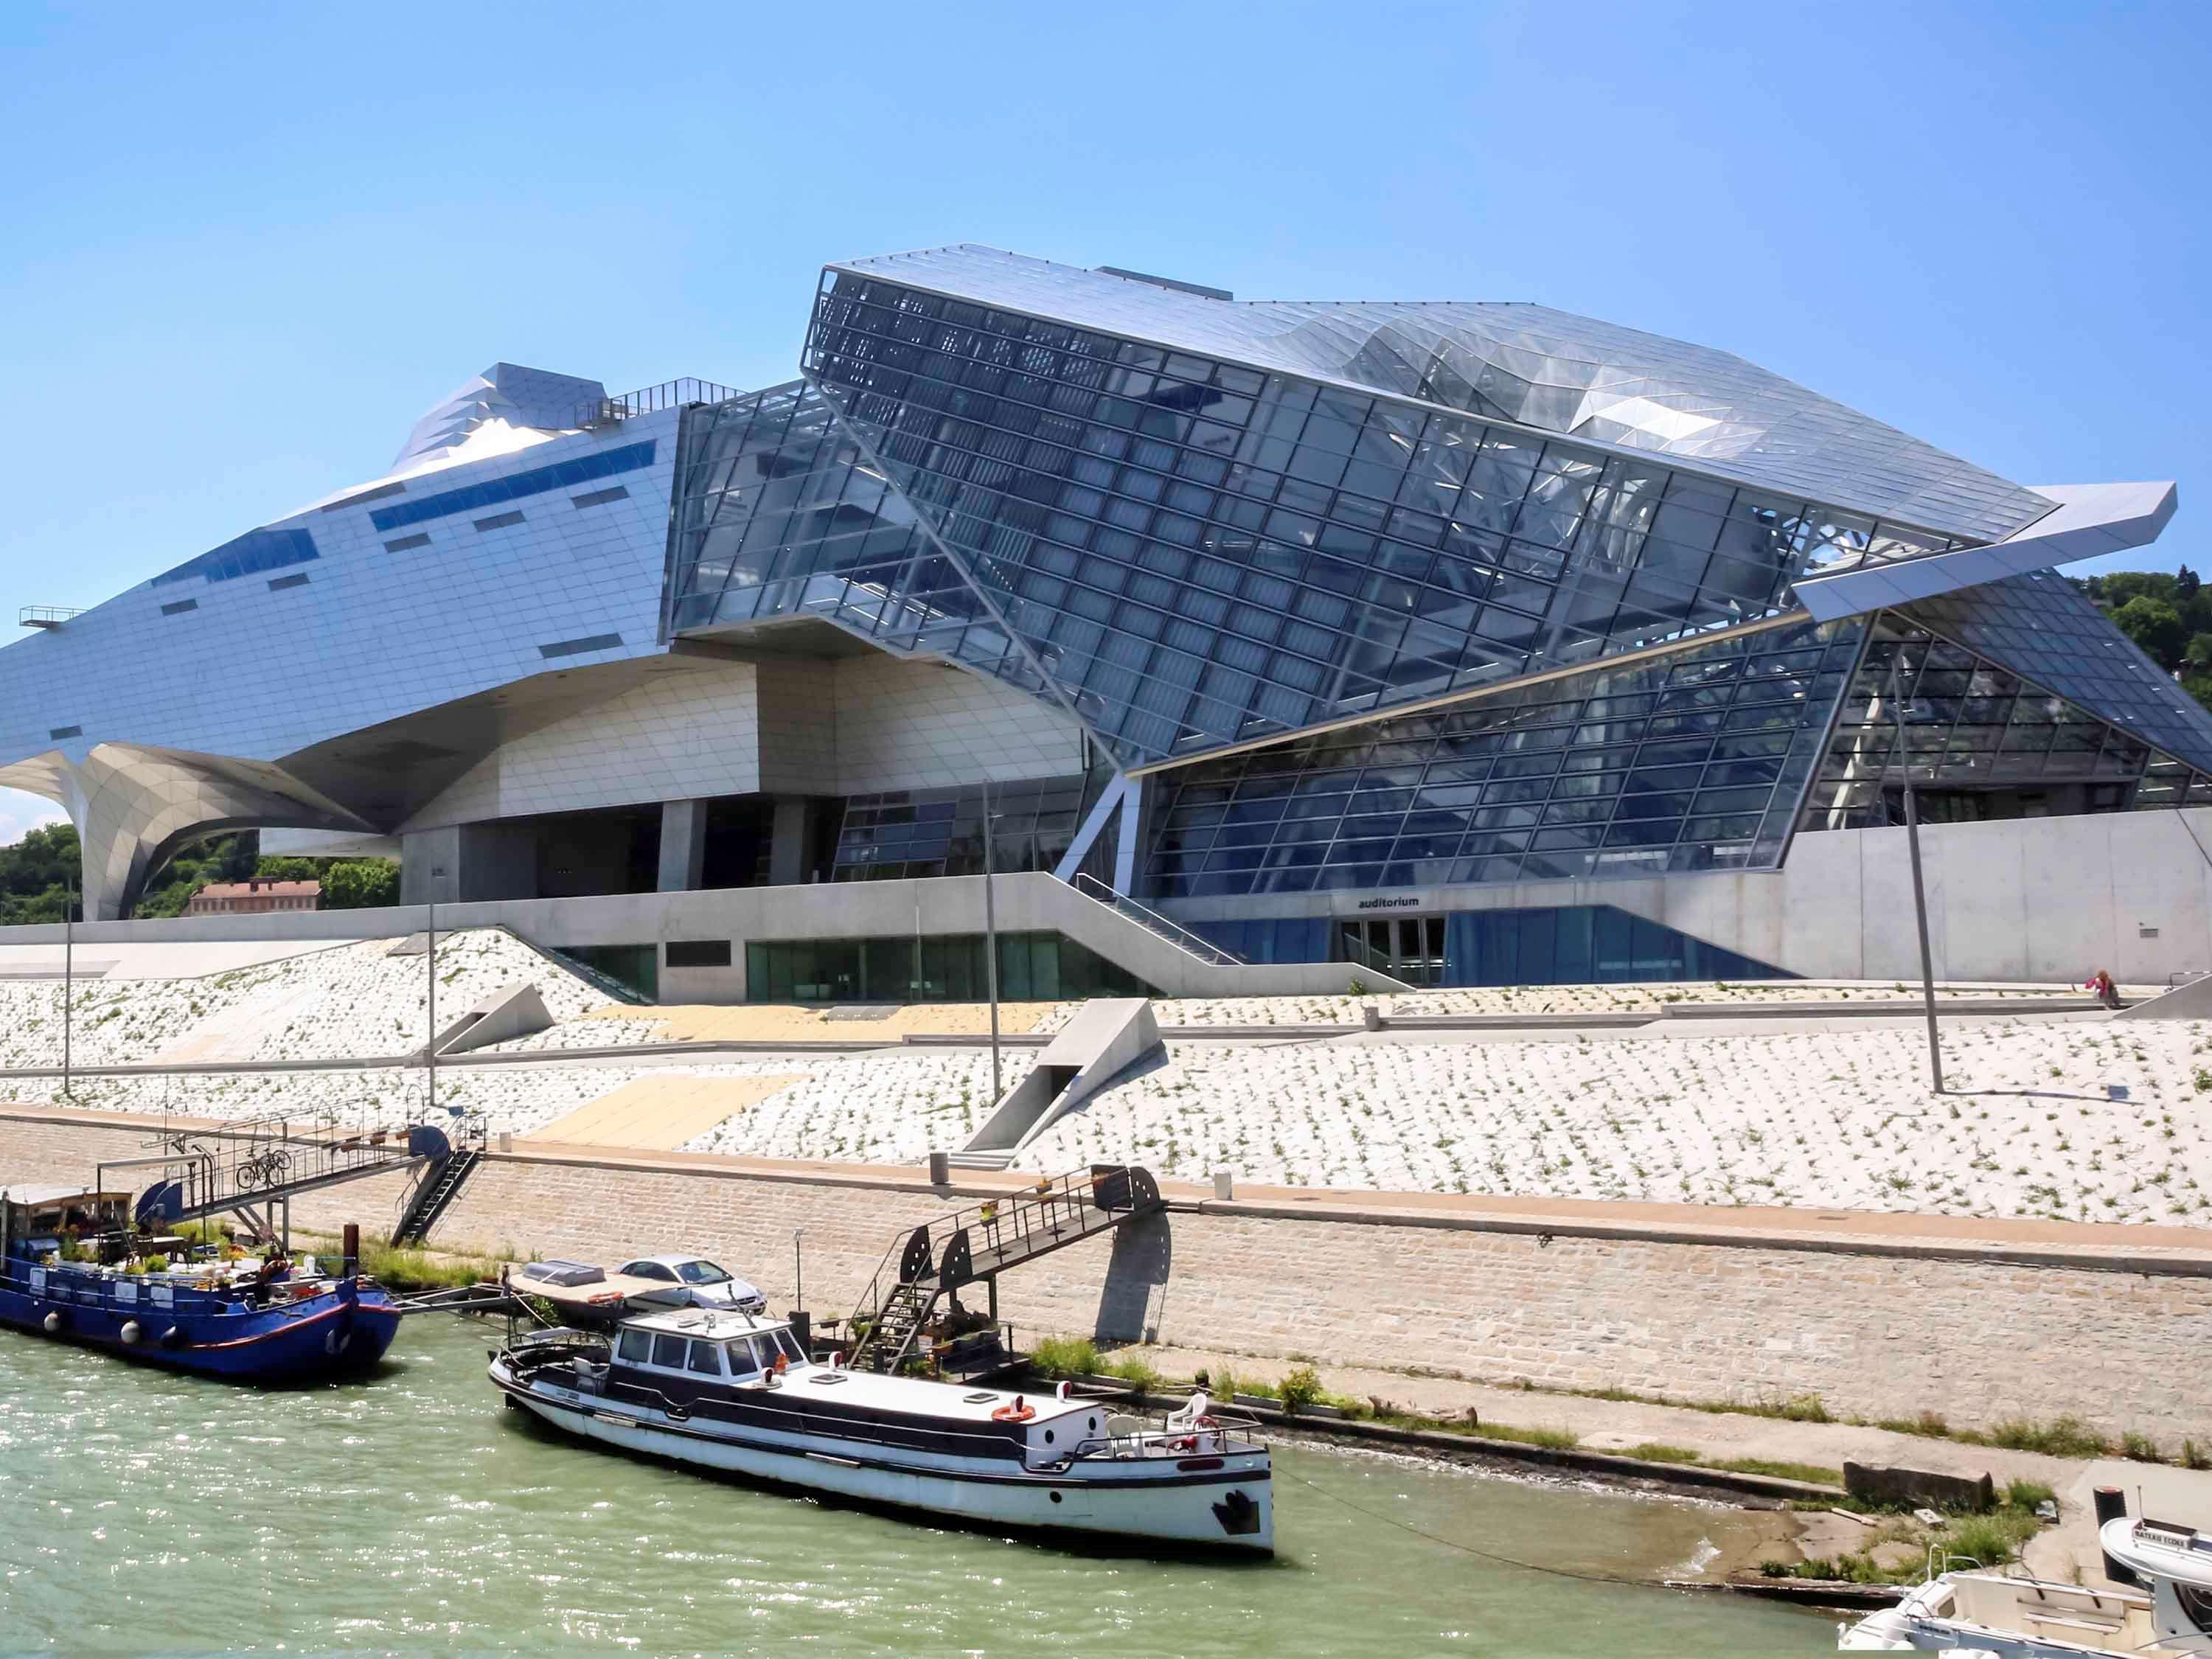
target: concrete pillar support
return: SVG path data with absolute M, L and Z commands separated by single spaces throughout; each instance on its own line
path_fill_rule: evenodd
M 689 891 L 700 890 L 703 881 L 708 802 L 702 799 L 665 801 L 662 806 L 658 882 L 659 891 Z
M 809 798 L 801 796 L 778 796 L 774 799 L 769 861 L 769 884 L 777 886 L 802 884 L 807 878 L 806 861 L 811 843 L 815 803 Z

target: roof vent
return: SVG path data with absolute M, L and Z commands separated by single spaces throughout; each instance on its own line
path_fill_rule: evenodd
M 1126 269 L 1102 265 L 1095 269 L 1100 273 L 1146 283 L 1200 297 L 1225 301 L 1234 301 L 1234 294 L 1231 291 Z

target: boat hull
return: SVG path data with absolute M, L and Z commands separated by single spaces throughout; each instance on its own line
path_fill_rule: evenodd
M 135 1362 L 197 1375 L 260 1383 L 299 1383 L 359 1374 L 374 1366 L 387 1352 L 398 1332 L 401 1312 L 374 1286 L 350 1294 L 339 1291 L 280 1307 L 215 1313 L 40 1294 L 8 1282 L 0 1285 L 0 1323 L 41 1340 L 67 1341 Z
M 767 1484 L 827 1493 L 860 1504 L 923 1514 L 940 1522 L 1043 1533 L 1100 1540 L 1118 1540 L 1177 1550 L 1205 1550 L 1264 1556 L 1273 1552 L 1272 1483 L 1266 1464 L 1146 1479 L 911 1468 L 860 1456 L 742 1441 L 656 1420 L 653 1414 L 613 1402 L 555 1398 L 495 1368 L 491 1377 L 510 1401 L 558 1431 L 598 1443 Z

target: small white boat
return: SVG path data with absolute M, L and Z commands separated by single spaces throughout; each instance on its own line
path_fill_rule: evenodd
M 688 1310 L 624 1318 L 611 1337 L 568 1329 L 539 1333 L 492 1353 L 488 1375 L 511 1403 L 579 1437 L 719 1472 L 916 1511 L 956 1523 L 1079 1534 L 1166 1547 L 1267 1553 L 1273 1548 L 1270 1452 L 1250 1434 L 1256 1425 L 1195 1395 L 1181 1413 L 1146 1422 L 1097 1400 L 968 1387 L 812 1363 L 787 1325 L 738 1312 Z
M 1991 1654 L 2015 1659 L 2203 1659 L 2212 1651 L 2212 1540 L 2193 1528 L 2120 1515 L 2099 1528 L 2103 1553 L 2138 1577 L 2142 1589 L 2092 1588 L 1980 1571 L 1948 1572 L 1932 1577 L 1894 1607 L 1881 1610 L 1844 1631 L 1838 1646 L 1844 1651 L 1929 1651 Z

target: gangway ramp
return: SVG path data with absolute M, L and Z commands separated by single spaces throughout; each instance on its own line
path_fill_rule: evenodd
M 849 1322 L 860 1334 L 851 1361 L 854 1368 L 890 1372 L 914 1354 L 939 1299 L 978 1281 L 988 1288 L 994 1324 L 996 1321 L 997 1277 L 1006 1271 L 1164 1211 L 1165 1206 L 1152 1172 L 1133 1165 L 1097 1164 L 1040 1182 L 1034 1187 L 967 1207 L 914 1229 L 892 1244 Z

